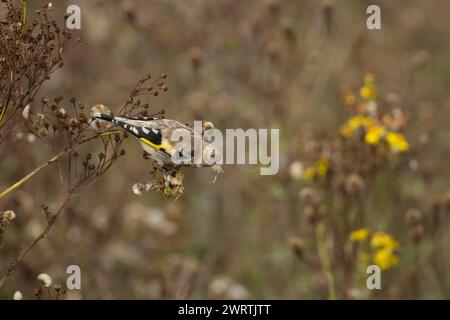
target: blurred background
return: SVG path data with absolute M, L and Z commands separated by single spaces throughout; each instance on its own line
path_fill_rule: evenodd
M 181 298 L 285 299 L 450 298 L 450 237 L 448 233 L 450 198 L 449 88 L 450 78 L 450 1 L 361 1 L 271 0 L 257 1 L 194 0 L 74 1 L 53 2 L 55 16 L 61 17 L 70 3 L 81 7 L 81 44 L 72 44 L 65 58 L 65 65 L 43 87 L 39 96 L 63 96 L 67 104 L 72 96 L 89 107 L 101 102 L 117 113 L 137 81 L 145 75 L 167 73 L 168 92 L 145 98 L 154 113 L 164 108 L 166 117 L 185 122 L 205 119 L 213 122 L 216 128 L 280 128 L 280 172 L 274 176 L 259 176 L 259 166 L 225 165 L 225 173 L 212 185 L 214 174 L 207 169 L 184 169 L 184 195 L 174 201 L 155 191 L 136 196 L 131 189 L 134 183 L 150 181 L 150 163 L 143 159 L 139 143 L 130 138 L 123 143 L 127 153 L 95 185 L 79 192 L 66 208 L 45 240 L 32 250 L 14 276 L 0 289 L 0 298 L 10 298 L 17 289 L 32 298 L 38 273 L 47 272 L 55 283 L 65 284 L 67 265 L 79 265 L 82 273 L 82 290 L 68 290 L 65 299 L 134 299 Z M 13 209 L 17 216 L 5 232 L 0 261 L 2 268 L 47 225 L 41 205 L 55 206 L 61 200 L 59 173 L 55 168 L 44 171 L 0 202 L 3 209 Z M 0 146 L 0 184 L 3 190 L 54 154 L 55 150 L 31 137 L 12 147 Z M 342 128 L 353 117 L 369 114 L 408 141 L 401 151 L 391 153 L 356 138 L 343 137 Z M 365 266 L 373 261 L 386 261 L 382 268 L 382 290 L 367 290 Z M 381 30 L 366 29 L 366 7 L 377 3 L 381 9 Z M 392 249 L 385 258 L 377 255 L 376 237 L 390 241 Z M 43 1 L 29 3 L 30 16 Z M 376 98 L 366 94 L 363 88 L 376 90 Z M 96 143 L 88 147 L 95 152 Z

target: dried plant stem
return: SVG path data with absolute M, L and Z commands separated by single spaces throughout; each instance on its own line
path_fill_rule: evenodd
M 331 263 L 328 251 L 326 236 L 326 226 L 323 222 L 316 225 L 316 241 L 317 239 L 318 252 L 322 267 L 324 273 L 328 284 L 328 299 L 335 300 L 336 298 L 335 286 Z
M 48 161 L 36 168 L 31 172 L 12 185 L 0 193 L 0 199 L 9 193 L 17 189 L 18 188 L 41 171 L 57 161 L 71 149 L 67 149 L 60 152 L 48 160 Z M 80 145 L 96 138 L 99 136 L 111 135 L 117 133 L 117 131 L 107 131 L 109 132 L 104 132 L 100 134 L 88 137 L 80 141 L 77 145 Z
M 25 257 L 37 244 L 41 240 L 46 237 L 56 220 L 64 208 L 74 195 L 75 188 L 68 192 L 65 198 L 60 205 L 57 210 L 53 215 L 49 217 L 47 225 L 41 233 L 23 250 L 21 252 L 17 257 L 13 259 L 7 267 L 5 272 L 0 278 L 0 289 L 10 277 L 17 271 L 18 265 L 22 262 Z
M 0 198 L 4 197 L 4 196 L 20 187 L 23 184 L 41 171 L 52 164 L 53 163 L 59 160 L 65 153 L 65 151 L 61 151 L 61 152 L 51 158 L 45 163 L 41 165 L 36 168 L 31 172 L 9 187 L 5 190 L 0 193 Z
M 27 15 L 27 5 L 26 0 L 22 0 L 23 17 L 22 22 L 22 34 L 26 33 L 25 32 L 26 21 Z

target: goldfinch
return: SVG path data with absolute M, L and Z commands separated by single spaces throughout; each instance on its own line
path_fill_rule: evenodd
M 223 172 L 222 165 L 213 163 L 209 164 L 204 160 L 208 158 L 213 160 L 218 154 L 218 150 L 212 145 L 203 139 L 202 134 L 195 131 L 190 127 L 175 120 L 165 119 L 153 117 L 135 116 L 131 117 L 123 116 L 115 116 L 109 113 L 102 113 L 93 108 L 91 115 L 92 121 L 97 121 L 96 126 L 99 126 L 98 120 L 107 121 L 121 128 L 139 140 L 142 147 L 146 154 L 160 166 L 169 166 L 173 167 L 186 166 L 198 167 L 209 166 L 218 174 Z M 172 134 L 176 129 L 178 136 L 190 137 L 190 141 L 181 141 L 173 144 L 171 140 Z M 211 122 L 207 122 L 208 126 L 212 126 Z

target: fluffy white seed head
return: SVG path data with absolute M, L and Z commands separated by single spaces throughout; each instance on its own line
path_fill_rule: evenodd
M 51 285 L 52 284 L 52 280 L 50 276 L 49 275 L 45 273 L 42 273 L 38 275 L 37 280 L 39 280 L 45 287 L 49 288 Z
M 23 299 L 23 295 L 20 291 L 16 291 L 13 296 L 13 299 L 16 300 L 21 300 Z
M 7 210 L 3 212 L 1 216 L 2 218 L 7 220 L 8 221 L 13 221 L 11 220 L 15 219 L 16 215 L 14 211 L 10 210 Z
M 24 119 L 28 120 L 30 115 L 30 104 L 26 105 L 22 112 L 22 115 Z

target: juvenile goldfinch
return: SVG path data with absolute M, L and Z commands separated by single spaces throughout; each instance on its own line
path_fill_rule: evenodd
M 97 111 L 93 109 L 91 115 L 93 121 L 99 121 L 96 119 L 107 121 L 121 128 L 138 139 L 146 154 L 160 166 L 169 166 L 174 167 L 185 166 L 200 167 L 209 166 L 218 174 L 223 172 L 222 165 L 214 163 L 210 164 L 204 159 L 215 159 L 218 155 L 218 150 L 212 145 L 203 139 L 202 135 L 195 131 L 190 127 L 175 120 L 138 116 L 129 117 L 123 116 L 115 116 L 111 114 L 103 113 Z M 176 129 L 177 136 L 190 137 L 190 141 L 181 141 L 174 143 L 171 140 L 172 135 Z M 179 162 L 183 159 L 183 163 Z

